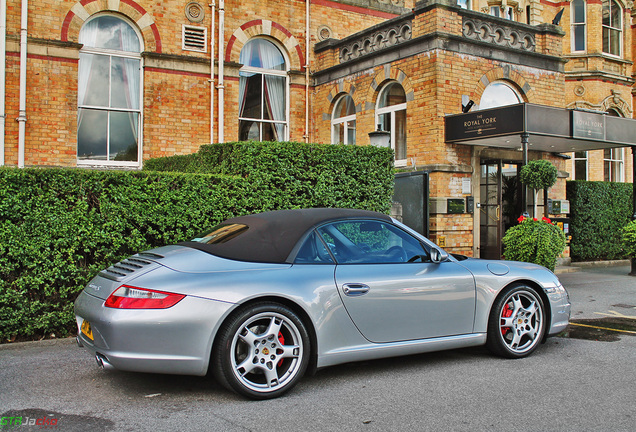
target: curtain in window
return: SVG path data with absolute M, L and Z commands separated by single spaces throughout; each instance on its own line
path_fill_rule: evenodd
M 240 74 L 239 79 L 239 110 L 240 116 L 243 116 L 244 109 L 247 92 L 246 90 L 248 77 L 243 74 Z M 248 42 L 241 51 L 240 56 L 240 63 L 249 65 L 248 61 L 249 62 L 252 58 L 253 44 Z
M 136 59 L 124 58 L 123 61 L 124 65 L 123 88 L 127 102 L 126 108 L 137 110 L 140 108 L 140 61 Z M 122 32 L 120 33 L 121 37 L 122 47 L 123 51 L 134 52 L 135 49 L 139 50 L 139 42 L 137 36 L 132 32 Z M 138 113 L 130 111 L 127 115 L 131 132 L 135 147 L 138 142 Z
M 79 105 L 85 105 L 86 101 L 86 97 L 90 75 L 92 69 L 93 55 L 80 55 L 80 58 L 78 76 L 78 101 Z M 96 19 L 85 24 L 82 28 L 79 37 L 79 42 L 87 46 L 93 46 L 97 43 L 98 29 L 98 24 Z M 84 110 L 79 110 L 78 117 L 78 127 L 80 126 L 84 116 L 82 114 Z
M 119 18 L 109 15 L 104 15 L 95 18 L 86 23 L 80 32 L 79 41 L 85 46 L 80 54 L 78 77 L 78 158 L 114 160 L 139 160 L 137 155 L 140 109 L 140 61 L 138 57 L 140 50 L 140 42 L 138 36 L 129 24 Z M 138 58 L 130 58 L 127 53 L 136 53 Z
M 250 116 L 245 111 L 249 84 L 256 74 L 247 74 L 242 72 L 239 77 L 239 111 L 241 117 L 254 117 L 260 120 L 273 120 L 277 122 L 273 124 L 275 140 L 284 140 L 285 124 L 286 115 L 285 111 L 286 91 L 286 77 L 278 75 L 268 74 L 265 70 L 284 70 L 285 65 L 284 58 L 274 44 L 263 39 L 255 39 L 248 42 L 243 48 L 240 55 L 240 62 L 247 66 L 264 69 L 263 73 L 257 76 L 262 79 L 262 93 L 260 97 L 267 112 L 258 113 L 258 118 L 254 113 Z
M 270 119 L 278 121 L 284 121 L 285 117 L 285 78 L 280 76 L 265 75 L 265 84 L 264 88 L 265 94 L 265 101 L 270 115 Z M 279 69 L 281 64 L 282 57 L 279 50 L 271 43 L 259 44 L 259 53 L 263 69 Z M 284 124 L 275 123 L 276 140 L 281 140 L 284 135 Z

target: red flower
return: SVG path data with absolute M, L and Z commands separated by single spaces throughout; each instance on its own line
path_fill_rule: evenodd
M 524 221 L 525 219 L 526 218 L 522 215 L 516 220 L 520 223 Z
M 547 223 L 552 224 L 551 220 L 549 218 L 545 217 L 544 218 L 543 216 L 542 221 Z

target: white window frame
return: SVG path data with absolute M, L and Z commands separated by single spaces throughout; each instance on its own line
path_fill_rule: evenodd
M 346 94 L 338 98 L 335 104 L 332 112 L 331 129 L 331 143 L 336 144 L 356 144 L 356 130 L 357 126 L 356 121 L 356 113 L 341 117 L 336 117 L 336 110 L 345 98 L 351 98 L 353 104 L 353 100 L 350 95 Z M 335 130 L 337 126 L 341 126 L 344 130 L 343 136 L 344 138 L 344 142 L 339 142 L 339 137 Z M 348 142 L 349 132 L 350 128 L 353 130 L 354 138 L 354 142 Z M 355 103 L 354 105 L 354 111 L 355 109 Z M 350 126 L 352 122 L 353 126 Z
M 285 69 L 281 70 L 267 69 L 249 66 L 245 65 L 240 68 L 239 73 L 243 72 L 259 74 L 263 76 L 266 75 L 280 76 L 285 78 L 285 121 L 283 122 L 275 120 L 257 119 L 246 117 L 241 117 L 239 111 L 238 121 L 240 125 L 240 121 L 249 121 L 261 123 L 282 124 L 284 125 L 283 139 L 279 141 L 288 141 L 290 134 L 290 82 L 289 75 L 290 61 L 285 50 L 274 40 L 267 38 L 261 38 L 275 45 L 282 55 L 285 62 Z M 262 141 L 263 136 L 262 132 L 262 128 L 259 127 L 259 141 Z M 261 113 L 261 117 L 263 117 L 263 113 Z
M 571 178 L 574 180 L 588 180 L 589 178 L 589 155 L 588 151 L 585 151 L 585 157 L 576 157 L 577 152 L 573 152 L 572 155 L 572 169 Z M 586 178 L 582 179 L 576 177 L 576 162 L 578 161 L 585 161 L 585 177 Z
M 614 6 L 620 10 L 619 17 L 620 15 L 620 27 L 615 27 L 607 26 L 603 24 L 602 15 L 601 18 L 602 32 L 601 36 L 602 46 L 602 50 L 603 54 L 608 55 L 614 57 L 622 58 L 623 52 L 623 43 L 624 21 L 625 23 L 623 9 L 619 3 L 615 0 L 606 0 L 609 5 L 610 16 Z M 618 31 L 618 39 L 619 41 L 618 54 L 616 54 L 604 51 L 605 39 L 604 33 L 607 28 L 610 32 L 611 36 L 611 30 Z M 612 40 L 610 37 L 610 42 Z M 611 48 L 611 43 L 609 45 Z
M 396 151 L 395 145 L 396 139 L 396 112 L 401 111 L 407 111 L 407 104 L 406 102 L 379 108 L 378 106 L 382 98 L 383 93 L 387 91 L 392 83 L 397 83 L 393 81 L 392 82 L 386 83 L 378 95 L 378 98 L 376 103 L 375 118 L 375 123 L 376 125 L 380 123 L 379 117 L 384 114 L 390 114 L 390 144 L 392 149 Z M 395 159 L 394 166 L 397 167 L 403 167 L 407 166 L 407 159 Z M 397 151 L 396 156 L 397 158 Z
M 625 165 L 624 148 L 610 148 L 610 158 L 603 157 L 603 175 L 605 181 L 616 182 L 624 182 L 625 176 Z M 606 172 L 606 162 L 609 162 L 609 180 L 605 180 Z M 618 178 L 613 178 L 616 177 L 615 172 Z
M 573 0 L 570 7 L 571 15 L 571 52 L 580 52 L 578 53 L 586 52 L 587 48 L 587 4 L 586 0 Z M 583 8 L 583 22 L 575 22 L 575 13 L 574 15 L 575 7 L 575 2 L 582 2 L 584 7 Z M 582 27 L 583 29 L 583 49 L 576 50 L 576 29 Z
M 515 11 L 513 7 L 509 6 L 505 6 L 503 10 L 503 18 L 508 20 L 515 21 Z
M 144 102 L 143 98 L 144 82 L 144 76 L 143 71 L 144 67 L 143 58 L 141 54 L 144 50 L 144 38 L 135 24 L 128 18 L 117 14 L 103 13 L 90 18 L 90 20 L 105 16 L 111 16 L 126 22 L 133 30 L 137 35 L 140 45 L 140 53 L 125 52 L 101 48 L 83 46 L 79 52 L 83 54 L 103 55 L 111 57 L 139 59 L 140 74 L 139 75 L 139 109 L 108 108 L 100 106 L 80 105 L 78 101 L 77 107 L 79 113 L 79 109 L 91 109 L 104 110 L 110 112 L 137 112 L 139 115 L 137 137 L 137 144 L 138 150 L 137 161 L 116 161 L 112 160 L 80 159 L 77 154 L 79 142 L 76 142 L 76 162 L 77 166 L 94 166 L 117 167 L 133 167 L 137 168 L 142 166 L 143 146 L 143 114 Z M 107 142 L 110 142 L 110 137 L 107 135 Z M 108 129 L 107 134 L 111 132 Z M 87 24 L 88 20 L 83 24 Z

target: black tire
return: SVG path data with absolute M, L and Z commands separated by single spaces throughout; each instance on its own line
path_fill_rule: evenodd
M 502 291 L 494 303 L 489 317 L 487 339 L 487 347 L 494 354 L 508 358 L 520 358 L 528 356 L 537 348 L 544 336 L 546 324 L 546 316 L 543 302 L 536 290 L 523 284 L 513 284 Z
M 310 354 L 310 339 L 304 323 L 292 310 L 280 304 L 266 302 L 248 306 L 231 315 L 221 327 L 214 349 L 212 359 L 212 370 L 217 380 L 227 388 L 252 399 L 268 399 L 278 397 L 295 386 L 306 370 Z

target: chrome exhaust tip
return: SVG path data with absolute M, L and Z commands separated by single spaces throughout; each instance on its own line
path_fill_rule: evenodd
M 96 354 L 95 357 L 98 367 L 99 367 L 104 370 L 113 370 L 115 369 L 108 361 L 106 357 L 100 354 Z

